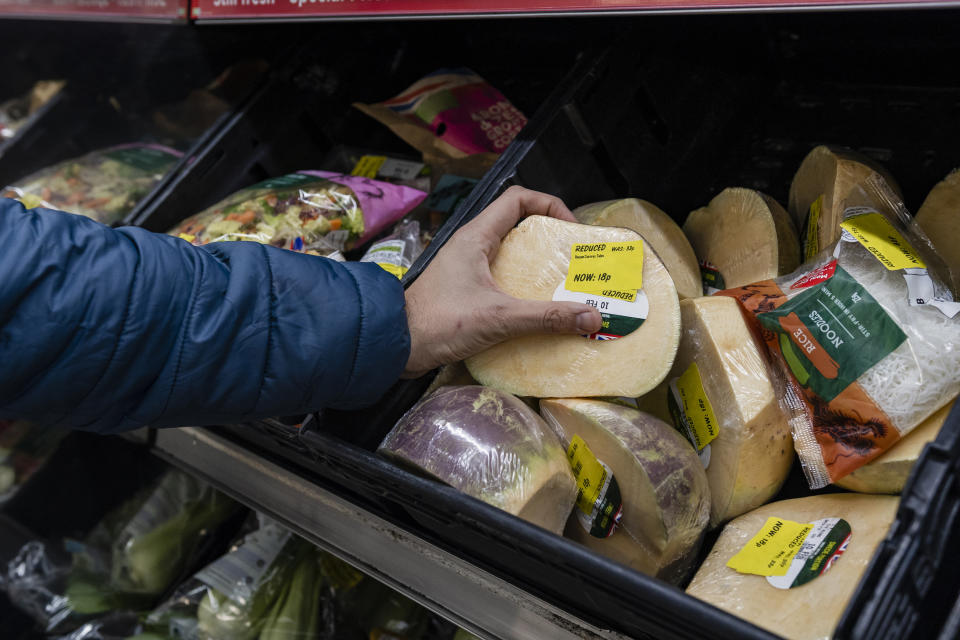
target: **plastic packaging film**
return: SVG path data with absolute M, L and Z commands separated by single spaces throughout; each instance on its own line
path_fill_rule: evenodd
M 399 278 L 403 277 L 423 250 L 419 222 L 415 220 L 403 220 L 395 226 L 390 235 L 372 244 L 361 258 L 360 262 L 374 262 L 390 273 Z
M 51 208 L 85 216 L 109 225 L 120 221 L 131 212 L 140 200 L 151 192 L 154 187 L 179 160 L 182 154 L 175 150 L 158 145 L 130 144 L 92 152 L 41 170 L 14 183 L 3 190 L 3 196 L 18 199 L 29 208 L 40 207 Z
M 715 296 L 681 300 L 682 336 L 673 368 L 663 383 L 650 393 L 638 399 L 639 409 L 653 413 L 676 428 L 697 450 L 705 468 L 711 494 L 711 528 L 758 506 L 773 498 L 788 477 L 794 455 L 788 415 L 779 404 L 783 386 L 773 372 L 765 346 L 755 338 L 736 301 L 729 298 Z
M 156 483 L 105 516 L 82 541 L 67 541 L 65 547 L 72 555 L 72 562 L 39 540 L 27 543 L 9 563 L 0 585 L 18 605 L 37 620 L 47 632 L 60 632 L 73 629 L 85 620 L 115 611 L 142 611 L 152 605 L 195 560 L 202 541 L 216 532 L 217 528 L 238 509 L 239 505 L 209 486 L 179 471 L 169 471 Z
M 628 228 L 637 232 L 648 241 L 671 275 L 680 298 L 691 298 L 703 295 L 700 270 L 694 251 L 683 231 L 671 217 L 652 203 L 636 198 L 597 202 L 579 207 L 572 212 L 579 222 L 593 225 Z
M 417 472 L 440 480 L 465 493 L 556 533 L 560 533 L 572 509 L 576 495 L 575 482 L 559 439 L 537 414 L 514 396 L 495 389 L 479 386 L 441 387 L 405 414 L 380 445 L 379 453 Z
M 348 176 L 322 171 L 306 171 L 265 181 L 239 191 L 217 204 L 181 222 L 170 233 L 196 245 L 212 242 L 241 240 L 258 242 L 305 253 L 324 256 L 351 249 L 368 241 L 415 207 L 426 197 L 426 193 L 408 187 L 356 176 Z
M 833 494 L 806 497 L 767 504 L 728 523 L 686 590 L 688 594 L 776 634 L 792 640 L 825 640 L 830 638 L 871 559 L 894 519 L 898 503 L 897 497 L 848 494 Z M 728 565 L 737 554 L 755 544 L 754 537 L 787 522 L 791 523 L 827 525 L 828 534 L 822 537 L 808 534 L 800 546 L 788 539 L 782 547 L 797 554 L 790 559 L 789 570 L 771 578 L 738 571 Z M 771 539 L 765 548 L 775 548 L 775 541 Z M 772 517 L 774 527 L 767 527 Z
M 694 564 L 710 515 L 710 490 L 700 461 L 689 445 L 672 427 L 655 417 L 637 410 L 604 401 L 583 399 L 541 400 L 541 414 L 562 440 L 578 481 L 577 507 L 568 522 L 564 534 L 599 553 L 644 573 L 678 584 L 687 578 Z
M 756 318 L 788 386 L 783 402 L 790 415 L 795 445 L 811 488 L 822 488 L 876 457 L 960 392 L 960 316 L 947 287 L 936 277 L 943 267 L 929 241 L 911 219 L 895 193 L 878 177 L 850 197 L 859 204 L 844 210 L 844 236 L 792 275 L 722 292 L 738 299 Z M 859 205 L 871 196 L 876 206 Z
M 522 299 L 574 301 L 594 305 L 604 317 L 604 325 L 598 333 L 588 337 L 573 335 L 534 335 L 509 340 L 466 360 L 469 371 L 480 383 L 522 396 L 557 397 L 640 396 L 659 384 L 669 371 L 680 336 L 679 301 L 673 280 L 654 251 L 636 232 L 626 229 L 577 224 L 541 216 L 529 216 L 506 236 L 491 266 L 494 281 L 506 293 Z M 642 243 L 642 268 L 626 272 L 632 277 L 642 273 L 642 285 L 626 292 L 627 298 L 617 297 L 624 293 L 599 287 L 596 294 L 571 290 L 568 280 L 574 247 L 612 249 L 614 243 Z

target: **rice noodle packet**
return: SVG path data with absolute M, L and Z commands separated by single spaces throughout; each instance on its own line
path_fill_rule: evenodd
M 878 180 L 846 198 L 858 206 L 844 206 L 841 238 L 790 275 L 717 293 L 738 299 L 775 361 L 785 391 L 780 399 L 789 415 L 796 448 L 811 489 L 824 487 L 874 459 L 960 392 L 960 308 L 939 276 L 943 265 L 930 243 L 892 189 Z
M 526 117 L 499 91 L 474 72 L 465 68 L 439 70 L 422 78 L 397 96 L 377 104 L 353 104 L 360 110 L 384 124 L 409 144 L 427 156 L 434 155 L 454 159 L 480 154 L 487 154 L 495 157 L 504 151 L 527 122 Z
M 358 176 L 350 176 L 324 171 L 303 171 L 267 180 L 241 190 L 202 212 L 183 221 L 169 233 L 198 246 L 212 242 L 247 240 L 315 255 L 330 256 L 366 243 L 418 205 L 426 197 L 426 193 L 406 186 L 393 184 Z

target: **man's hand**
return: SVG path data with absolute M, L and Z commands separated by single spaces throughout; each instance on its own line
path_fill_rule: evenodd
M 545 215 L 564 220 L 576 221 L 561 199 L 515 186 L 509 189 L 473 220 L 456 232 L 421 275 L 406 291 L 406 307 L 411 340 L 411 350 L 404 377 L 417 377 L 440 365 L 459 361 L 513 337 L 534 333 L 587 334 L 599 330 L 602 318 L 596 309 L 581 303 L 523 300 L 507 295 L 496 286 L 490 271 L 490 263 L 498 252 L 501 241 L 520 219 L 529 215 Z

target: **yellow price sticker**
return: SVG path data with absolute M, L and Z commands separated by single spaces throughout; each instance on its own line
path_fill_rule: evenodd
M 804 247 L 806 261 L 814 258 L 819 252 L 819 222 L 821 214 L 824 196 L 820 195 L 810 206 L 808 215 Z
M 196 236 L 192 234 L 186 233 L 180 233 L 178 236 L 179 238 L 191 243 L 195 240 Z
M 579 435 L 574 435 L 568 448 L 567 457 L 577 484 L 577 497 L 576 502 L 579 509 L 587 515 L 591 514 L 600 491 L 605 483 L 607 474 L 606 470 Z
M 397 265 L 389 263 L 375 263 L 389 273 L 395 276 L 399 279 L 402 279 L 403 275 L 407 272 L 407 268 Z
M 639 241 L 572 244 L 570 261 L 564 287 L 570 291 L 606 295 L 604 291 L 615 295 L 642 289 L 643 251 L 643 242 Z
M 704 389 L 697 364 L 693 362 L 681 376 L 676 380 L 676 386 L 683 404 L 684 415 L 689 419 L 692 429 L 692 434 L 696 440 L 695 445 L 698 451 L 702 450 L 719 435 L 719 425 L 710 401 Z
M 739 572 L 763 576 L 785 576 L 792 561 L 801 548 L 807 536 L 813 528 L 813 524 L 800 523 L 780 518 L 770 517 L 758 533 L 735 555 L 728 560 L 727 566 Z
M 883 215 L 876 212 L 855 215 L 842 222 L 841 227 L 848 232 L 865 248 L 872 254 L 889 270 L 898 270 L 908 268 L 926 268 L 925 264 L 912 247 L 905 239 Z
M 360 158 L 351 172 L 352 176 L 372 178 L 376 178 L 380 169 L 387 160 L 386 156 L 375 156 L 365 155 Z

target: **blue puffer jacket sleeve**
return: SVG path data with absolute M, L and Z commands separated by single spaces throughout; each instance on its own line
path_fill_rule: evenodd
M 0 418 L 22 418 L 101 432 L 115 432 L 138 427 L 228 423 L 256 417 L 294 414 L 324 408 L 355 408 L 374 402 L 399 377 L 410 353 L 402 287 L 397 279 L 372 263 L 345 264 L 249 242 L 216 243 L 197 248 L 179 239 L 134 228 L 112 229 L 77 215 L 41 209 L 27 211 L 15 200 L 0 199 Z

